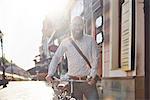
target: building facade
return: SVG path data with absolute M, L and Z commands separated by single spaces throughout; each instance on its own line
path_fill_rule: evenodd
M 110 98 L 116 100 L 144 100 L 144 89 L 145 65 L 144 60 L 145 62 L 145 34 L 144 36 L 145 31 L 144 26 L 145 28 L 144 17 L 144 0 L 77 0 L 74 4 L 74 5 L 71 9 L 71 13 L 72 13 L 76 12 L 75 16 L 76 15 L 80 15 L 85 19 L 85 33 L 92 35 L 95 39 L 98 45 L 99 49 L 99 55 L 100 55 L 98 71 L 99 75 L 102 79 L 103 93 L 103 98 Z M 102 44 L 99 43 L 99 34 L 102 33 L 104 37 L 104 40 Z M 81 5 L 83 1 L 83 7 L 82 9 Z M 77 12 L 81 12 L 79 14 Z
M 144 83 L 145 75 L 145 62 L 146 57 L 145 54 L 145 17 L 144 9 L 145 5 L 144 2 L 147 0 L 72 0 L 69 5 L 68 12 L 68 18 L 67 22 L 71 21 L 74 16 L 82 16 L 85 21 L 85 28 L 84 32 L 87 34 L 92 35 L 96 42 L 99 49 L 99 54 L 100 56 L 98 68 L 98 73 L 102 83 L 103 91 L 100 95 L 103 99 L 124 100 L 144 100 L 145 96 L 145 84 L 147 85 L 149 84 Z M 68 22 L 68 26 L 67 26 L 56 31 L 57 35 L 55 33 L 55 36 L 51 35 L 52 39 L 52 43 L 54 44 L 54 40 L 63 35 L 59 33 L 65 32 L 64 33 L 71 32 L 68 30 L 64 30 L 65 28 L 69 29 L 69 24 Z M 101 38 L 102 38 L 103 43 L 100 42 Z
M 103 56 L 103 62 L 102 64 L 103 68 L 103 72 L 102 70 L 103 76 L 104 96 L 109 94 L 111 98 L 112 97 L 116 99 L 134 100 L 137 99 L 141 100 L 144 99 L 144 54 L 145 50 L 144 43 L 144 8 L 143 10 L 144 5 L 143 0 L 114 0 L 116 1 L 108 0 L 103 0 L 103 15 L 104 21 L 103 19 L 104 24 L 103 31 L 104 31 Z
M 150 1 L 149 0 L 145 0 L 144 2 L 144 6 L 145 20 L 145 87 L 144 85 L 145 89 L 145 99 L 150 99 L 150 76 L 149 78 L 150 74 L 150 61 L 149 63 L 150 57 L 150 40 L 149 42 L 150 38 L 149 40 L 150 36 L 150 27 L 149 29 L 150 25 L 150 11 L 149 13 L 150 9 Z

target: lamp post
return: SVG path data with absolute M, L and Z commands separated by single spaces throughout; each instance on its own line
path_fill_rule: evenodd
M 38 72 L 36 64 L 37 64 L 37 59 L 32 60 L 34 61 L 35 65 L 35 71 L 36 75 L 35 73 L 36 77 L 36 80 L 38 80 Z
M 5 77 L 6 77 L 5 74 L 5 69 L 4 62 L 3 49 L 3 34 L 0 29 L 0 35 L 1 49 L 2 55 L 1 59 L 1 63 L 0 63 L 3 69 L 2 79 L 3 83 L 3 88 L 6 87 L 8 86 L 6 86 L 7 82 L 7 81 Z
M 11 65 L 10 63 L 11 69 L 12 79 L 13 81 L 13 68 L 12 59 L 11 61 Z

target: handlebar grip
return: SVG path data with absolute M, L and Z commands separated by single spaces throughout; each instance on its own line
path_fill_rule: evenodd
M 52 76 L 52 79 L 58 81 L 60 81 L 60 79 L 54 76 Z

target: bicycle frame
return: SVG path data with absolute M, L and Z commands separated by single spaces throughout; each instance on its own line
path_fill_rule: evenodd
M 75 82 L 87 82 L 87 80 L 71 80 L 73 79 L 66 80 L 62 80 L 55 77 L 54 78 L 56 82 L 62 82 L 63 81 L 68 82 L 68 84 L 64 84 L 65 85 L 63 86 L 63 84 L 58 84 L 57 86 L 52 86 L 55 92 L 58 91 L 56 94 L 58 98 L 58 100 L 76 100 L 73 95 L 74 92 L 73 87 L 74 89 L 73 84 Z M 68 93 L 69 91 L 65 90 L 64 88 L 64 90 L 60 88 L 59 89 L 59 85 L 61 88 L 61 85 L 63 89 L 63 87 L 65 88 L 66 85 L 69 85 L 70 83 L 70 89 L 70 93 Z M 54 84 L 53 83 L 53 85 L 54 85 Z M 58 93 L 60 94 L 57 94 Z

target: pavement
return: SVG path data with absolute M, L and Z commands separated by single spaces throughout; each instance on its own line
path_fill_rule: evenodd
M 2 88 L 0 85 L 0 100 L 53 100 L 54 93 L 52 88 L 49 86 L 43 81 L 11 81 L 13 82 L 9 82 L 9 85 L 8 83 L 6 88 Z

